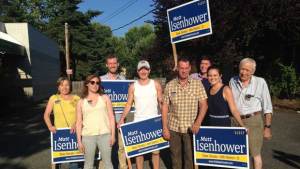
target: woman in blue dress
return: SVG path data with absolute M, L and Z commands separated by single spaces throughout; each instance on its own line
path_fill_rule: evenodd
M 222 76 L 219 68 L 215 67 L 216 66 L 211 66 L 208 70 L 208 80 L 211 86 L 208 93 L 207 92 L 208 98 L 208 105 L 209 125 L 212 126 L 231 126 L 231 122 L 230 118 L 231 114 L 236 120 L 241 127 L 245 127 L 241 119 L 240 114 L 235 104 L 232 93 L 231 89 L 227 86 L 222 83 Z

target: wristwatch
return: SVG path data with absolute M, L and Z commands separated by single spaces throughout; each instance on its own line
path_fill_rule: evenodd
M 271 125 L 264 125 L 265 128 L 271 128 Z

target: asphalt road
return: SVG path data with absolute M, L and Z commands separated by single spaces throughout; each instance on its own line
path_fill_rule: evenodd
M 0 154 L 0 169 L 46 169 L 50 168 L 50 143 L 49 139 L 50 135 L 43 122 L 43 114 L 45 103 L 41 103 L 28 107 L 30 108 L 20 108 L 16 111 L 12 112 L 7 112 L 6 114 L 0 113 L 0 147 L 1 145 Z M 275 113 L 273 117 L 273 123 L 272 127 L 273 133 L 273 138 L 269 141 L 265 141 L 263 151 L 264 169 L 300 169 L 300 114 L 295 111 L 279 109 L 275 109 Z M 168 154 L 168 150 L 161 151 L 161 168 L 164 169 L 166 168 L 171 169 L 170 158 Z M 149 157 L 146 157 L 145 164 L 145 168 L 148 169 L 150 165 L 151 161 Z M 132 168 L 136 168 L 134 164 Z

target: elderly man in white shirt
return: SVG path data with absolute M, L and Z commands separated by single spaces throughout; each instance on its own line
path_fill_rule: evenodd
M 263 142 L 263 137 L 270 140 L 272 136 L 271 131 L 272 114 L 273 110 L 269 90 L 266 81 L 262 78 L 253 75 L 256 69 L 256 61 L 250 58 L 245 58 L 240 61 L 239 70 L 239 76 L 234 77 L 230 80 L 229 84 L 232 90 L 234 98 L 238 108 L 241 113 L 241 117 L 245 125 L 249 130 L 249 144 L 250 154 L 254 160 L 254 169 L 262 169 L 262 163 L 261 150 Z M 262 116 L 262 112 L 264 116 L 264 121 Z

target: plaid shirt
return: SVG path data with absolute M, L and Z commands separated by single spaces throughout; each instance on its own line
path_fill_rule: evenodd
M 189 78 L 186 86 L 184 87 L 181 86 L 177 78 L 167 83 L 164 93 L 164 102 L 169 105 L 169 120 L 168 124 L 170 130 L 177 132 L 183 133 L 187 133 L 189 128 L 191 127 L 194 122 L 196 118 L 198 113 L 199 101 L 207 99 L 206 93 L 201 81 Z

